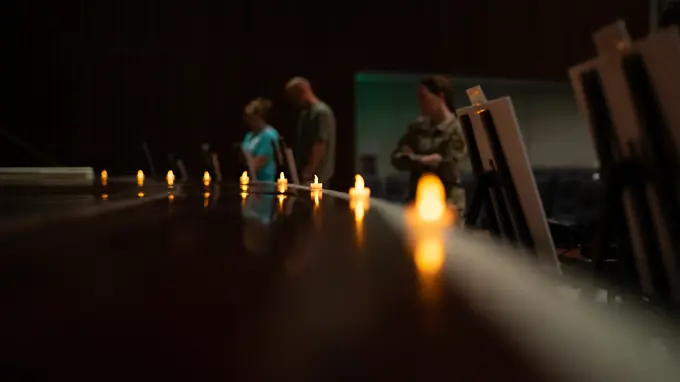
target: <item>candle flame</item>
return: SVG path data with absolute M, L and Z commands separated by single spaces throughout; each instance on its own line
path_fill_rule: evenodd
M 247 171 L 244 171 L 241 176 L 240 179 L 241 184 L 248 184 L 250 179 L 249 179 Z
M 317 175 L 314 175 L 314 184 L 318 184 L 318 179 Z
M 175 176 L 172 170 L 169 170 L 166 176 L 166 179 L 168 186 L 173 186 L 175 181 Z
M 205 187 L 209 187 L 211 181 L 211 177 L 208 171 L 205 171 L 203 177 L 203 183 Z
M 355 177 L 355 190 L 359 191 L 363 191 L 365 186 L 364 180 L 362 176 L 357 174 Z
M 429 222 L 433 222 L 443 217 L 446 210 L 446 196 L 443 184 L 439 178 L 432 174 L 425 174 L 420 179 L 417 186 L 415 206 L 417 215 L 422 221 Z
M 142 186 L 145 178 L 145 176 L 142 170 L 139 170 L 137 173 L 137 182 L 139 186 Z
M 283 172 L 281 172 L 280 175 L 279 180 L 286 180 L 286 179 Z

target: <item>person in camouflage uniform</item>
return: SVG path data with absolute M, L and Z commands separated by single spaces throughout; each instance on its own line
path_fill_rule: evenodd
M 466 204 L 465 192 L 460 183 L 460 164 L 467 159 L 467 147 L 463 132 L 457 117 L 451 95 L 451 85 L 448 79 L 440 76 L 433 76 L 423 80 L 418 88 L 419 100 L 422 116 L 410 124 L 406 132 L 399 141 L 397 146 L 392 155 L 392 163 L 399 171 L 410 171 L 408 202 L 414 199 L 418 180 L 424 173 L 433 173 L 441 179 L 447 193 L 449 204 L 456 207 L 458 216 L 462 217 L 464 213 Z

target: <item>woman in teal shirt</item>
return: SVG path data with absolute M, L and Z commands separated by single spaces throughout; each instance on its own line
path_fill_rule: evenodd
M 266 122 L 267 115 L 272 105 L 271 101 L 263 98 L 257 98 L 249 103 L 245 108 L 245 120 L 251 130 L 246 134 L 242 144 L 242 148 L 245 154 L 249 155 L 252 160 L 255 173 L 255 177 L 257 181 L 267 181 L 272 182 L 276 180 L 276 163 L 275 156 L 277 152 L 279 133 Z

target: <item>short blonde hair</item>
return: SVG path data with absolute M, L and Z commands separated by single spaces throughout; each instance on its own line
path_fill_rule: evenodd
M 256 115 L 265 118 L 268 114 L 272 106 L 272 102 L 267 99 L 262 97 L 258 97 L 247 104 L 245 108 L 245 115 Z

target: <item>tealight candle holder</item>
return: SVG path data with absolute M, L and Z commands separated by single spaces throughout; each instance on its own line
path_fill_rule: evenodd
M 349 192 L 350 200 L 350 207 L 353 209 L 355 205 L 360 204 L 365 207 L 367 207 L 369 203 L 370 197 L 370 189 L 365 187 L 364 179 L 359 175 L 355 175 L 355 187 L 350 188 Z
M 247 191 L 250 182 L 250 178 L 248 176 L 247 171 L 244 171 L 241 177 L 240 178 L 240 186 L 242 191 Z
M 283 172 L 281 172 L 280 175 L 279 179 L 277 181 L 277 189 L 279 193 L 285 193 L 287 190 L 288 185 L 288 181 L 285 177 Z
M 314 182 L 312 183 L 310 183 L 310 190 L 319 192 L 322 191 L 323 187 L 323 184 L 318 182 L 318 178 L 317 175 L 314 175 Z
M 175 182 L 175 178 L 176 178 L 172 170 L 169 170 L 166 176 L 166 179 L 168 187 L 172 188 Z

